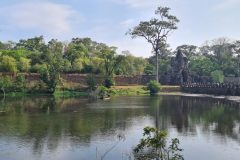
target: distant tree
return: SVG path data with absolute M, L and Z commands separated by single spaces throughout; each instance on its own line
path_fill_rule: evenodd
M 22 57 L 21 57 L 19 61 L 19 67 L 20 71 L 24 72 L 28 72 L 31 67 L 30 63 L 31 61 L 32 60 Z
M 54 93 L 58 84 L 61 82 L 60 74 L 63 70 L 63 65 L 64 63 L 62 51 L 62 47 L 61 43 L 56 40 L 53 40 L 49 42 L 47 52 L 48 54 L 46 58 L 46 68 L 41 71 L 41 80 L 47 85 L 49 94 L 50 93 Z
M 7 56 L 2 56 L 1 59 L 1 67 L 2 71 L 14 73 L 14 74 L 17 73 L 18 69 L 17 70 L 17 65 L 16 61 L 13 57 Z
M 176 51 L 181 50 L 183 54 L 184 54 L 189 58 L 191 58 L 193 56 L 198 56 L 199 52 L 197 51 L 198 47 L 194 45 L 180 45 L 182 46 L 178 46 L 176 49 Z
M 144 73 L 148 75 L 153 75 L 155 69 L 153 65 L 151 64 L 147 64 L 149 65 L 146 65 L 144 69 Z
M 145 67 L 148 63 L 149 62 L 145 59 L 141 57 L 136 57 L 132 55 L 129 51 L 124 51 L 123 53 L 122 51 L 123 57 L 123 59 L 116 72 L 117 74 L 128 75 L 140 75 L 144 74 L 144 71 Z
M 71 43 L 67 46 L 66 51 L 64 57 L 69 60 L 73 68 L 74 63 L 76 60 L 77 59 L 85 57 L 85 56 L 87 53 L 88 52 L 86 47 L 85 47 L 83 43 L 76 41 L 74 41 L 74 38 Z
M 3 76 L 5 77 L 1 77 L 0 80 L 0 88 L 4 95 L 4 99 L 5 98 L 6 90 L 8 90 L 11 86 L 12 88 L 13 83 L 12 78 L 8 76 Z
M 162 48 L 166 46 L 167 37 L 168 37 L 170 32 L 177 29 L 177 24 L 179 21 L 176 17 L 170 14 L 169 13 L 170 8 L 164 7 L 158 7 L 156 11 L 155 10 L 155 14 L 159 16 L 159 18 L 154 18 L 149 21 L 144 21 L 140 22 L 140 24 L 128 32 L 132 37 L 132 38 L 141 37 L 145 38 L 150 45 L 151 43 L 154 54 L 156 57 L 156 80 L 159 81 L 158 68 L 158 61 L 161 49 Z
M 215 82 L 223 83 L 224 81 L 224 76 L 223 71 L 218 70 L 214 70 L 216 71 L 211 72 L 211 76 Z
M 218 68 L 216 63 L 215 65 L 215 63 L 211 61 L 211 59 L 204 56 L 197 56 L 192 58 L 191 57 L 189 67 L 191 71 L 195 72 L 196 73 L 201 76 L 210 76 L 212 71 L 216 70 Z
M 43 36 L 39 36 L 39 37 L 30 38 L 25 40 L 26 39 L 22 39 L 17 43 L 15 48 L 20 49 L 25 49 L 31 51 L 38 51 L 42 52 L 46 51 L 47 48 L 45 44 Z
M 82 70 L 84 66 L 83 61 L 81 58 L 76 58 L 78 59 L 75 59 L 72 65 L 72 70 L 75 72 L 81 72 L 81 70 Z
M 106 46 L 102 48 L 100 52 L 100 56 L 103 60 L 103 66 L 104 74 L 106 78 L 111 78 L 113 76 L 114 72 L 119 66 L 121 63 L 123 59 L 123 56 L 119 55 L 116 55 L 116 48 L 114 47 L 108 47 Z

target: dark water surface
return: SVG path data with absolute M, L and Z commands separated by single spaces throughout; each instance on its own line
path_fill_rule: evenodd
M 240 105 L 232 102 L 228 102 L 221 100 L 205 98 L 174 96 L 163 96 L 155 97 L 141 96 L 139 97 L 115 97 L 110 100 L 102 101 L 100 100 L 93 102 L 83 98 L 58 98 L 50 97 L 6 99 L 5 102 L 0 102 L 0 160 L 100 160 L 101 158 L 105 160 L 127 160 L 133 147 L 137 144 L 142 136 L 142 129 L 146 126 L 153 126 L 168 131 L 170 139 L 176 137 L 180 139 L 182 148 L 185 149 L 183 153 L 186 160 L 240 160 Z

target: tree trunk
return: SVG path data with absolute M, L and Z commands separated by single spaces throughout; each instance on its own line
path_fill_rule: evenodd
M 159 82 L 159 64 L 158 61 L 159 63 L 159 58 L 158 51 L 156 51 L 156 81 Z
M 4 101 L 5 99 L 5 89 L 3 88 L 1 88 L 2 91 L 4 96 L 3 99 Z

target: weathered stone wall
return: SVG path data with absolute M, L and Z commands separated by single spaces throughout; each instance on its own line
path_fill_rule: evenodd
M 122 86 L 129 85 L 145 85 L 151 80 L 155 80 L 155 76 L 147 75 L 137 75 L 135 76 L 115 76 L 114 78 L 116 85 Z M 81 85 L 86 85 L 86 79 L 87 75 L 85 74 L 61 74 L 61 78 L 69 82 L 83 84 Z M 36 81 L 40 80 L 40 75 L 36 73 L 20 73 L 24 75 L 27 81 Z M 95 75 L 96 79 L 98 84 L 102 84 L 104 80 L 104 77 L 99 75 Z M 14 77 L 14 75 L 9 73 L 0 73 L 0 76 L 6 76 L 6 75 Z

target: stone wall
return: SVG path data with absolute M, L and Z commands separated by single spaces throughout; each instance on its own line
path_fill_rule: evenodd
M 135 76 L 115 76 L 114 78 L 116 85 L 122 86 L 131 85 L 145 85 L 151 80 L 155 80 L 155 76 L 149 75 L 137 75 Z M 87 75 L 85 74 L 61 74 L 61 78 L 69 82 L 83 84 L 81 85 L 86 85 L 86 79 Z M 27 81 L 36 81 L 40 80 L 40 75 L 36 73 L 20 73 L 24 75 Z M 96 79 L 98 84 L 102 84 L 104 80 L 104 77 L 99 75 L 95 75 Z M 9 73 L 0 73 L 0 76 L 10 76 L 14 77 L 14 75 Z

